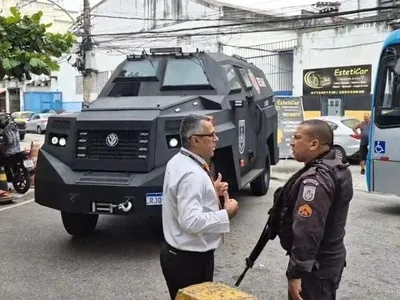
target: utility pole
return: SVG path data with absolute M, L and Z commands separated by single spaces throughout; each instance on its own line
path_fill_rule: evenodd
M 88 64 L 90 62 L 91 56 L 92 45 L 90 33 L 91 35 L 90 5 L 89 0 L 84 0 L 83 13 L 83 29 L 84 33 L 82 43 L 82 52 L 83 60 L 85 68 L 82 74 L 83 76 L 83 96 L 84 102 L 90 102 L 91 86 L 91 70 Z
M 91 78 L 94 71 L 91 66 L 92 64 L 92 53 L 93 45 L 91 37 L 91 29 L 90 8 L 90 4 L 89 0 L 83 0 L 83 16 L 82 33 L 81 35 L 82 39 L 79 51 L 77 53 L 78 57 L 74 65 L 77 69 L 82 75 L 83 79 L 83 107 L 87 106 L 90 101 L 91 88 L 92 82 Z

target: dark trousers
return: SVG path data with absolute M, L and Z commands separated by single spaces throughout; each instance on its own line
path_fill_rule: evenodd
M 214 265 L 214 251 L 210 251 L 202 253 L 198 252 L 181 251 L 174 248 L 165 243 L 164 243 L 161 250 L 160 257 L 161 268 L 170 294 L 171 300 L 174 300 L 177 294 L 178 290 L 192 285 L 210 281 L 213 281 Z
M 305 300 L 336 300 L 336 293 L 339 284 L 340 278 L 338 280 L 326 279 L 320 279 L 313 274 L 307 273 L 301 276 L 302 284 L 302 291 L 299 295 Z M 291 296 L 289 294 L 289 300 L 292 300 Z

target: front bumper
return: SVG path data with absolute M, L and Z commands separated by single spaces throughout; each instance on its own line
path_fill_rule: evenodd
M 161 214 L 161 196 L 165 169 L 165 165 L 147 173 L 105 172 L 75 171 L 41 148 L 39 152 L 35 180 L 35 202 L 41 205 L 61 211 L 75 213 L 122 214 L 120 215 L 135 214 L 157 215 Z M 153 204 L 147 203 L 146 198 L 147 194 L 153 194 Z M 124 211 L 119 205 L 125 203 L 125 208 L 131 207 L 129 211 Z

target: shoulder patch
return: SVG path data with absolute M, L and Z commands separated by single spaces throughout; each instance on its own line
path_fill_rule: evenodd
M 303 188 L 303 192 L 302 196 L 304 200 L 310 202 L 308 201 L 313 201 L 316 193 L 316 186 L 304 186 Z
M 303 180 L 303 184 L 312 184 L 316 186 L 320 185 L 319 184 L 319 183 L 316 179 L 310 178 L 306 178 L 308 179 Z
M 299 215 L 306 218 L 310 217 L 312 214 L 312 208 L 307 204 L 303 204 L 305 205 L 300 206 L 298 212 Z

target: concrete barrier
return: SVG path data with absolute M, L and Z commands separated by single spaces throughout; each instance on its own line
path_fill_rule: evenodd
M 258 298 L 243 292 L 237 289 L 221 283 L 215 282 L 206 282 L 199 284 L 193 285 L 183 289 L 179 290 L 175 300 L 258 300 Z

